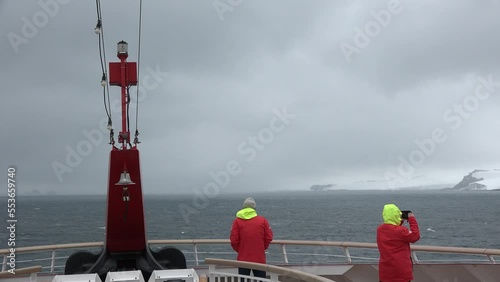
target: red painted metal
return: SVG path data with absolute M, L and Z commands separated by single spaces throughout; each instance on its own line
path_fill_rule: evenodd
M 107 203 L 105 248 L 99 256 L 93 256 L 86 252 L 77 252 L 70 256 L 66 262 L 64 274 L 97 273 L 102 281 L 106 280 L 106 274 L 110 271 L 122 271 L 135 269 L 141 270 L 147 282 L 153 270 L 168 269 L 186 269 L 186 260 L 184 255 L 180 250 L 170 247 L 164 248 L 156 252 L 152 252 L 147 245 L 139 156 L 139 152 L 136 146 L 129 148 L 130 135 L 127 129 L 127 114 L 126 110 L 127 104 L 128 87 L 137 84 L 137 64 L 125 62 L 128 56 L 126 42 L 121 41 L 118 45 L 118 57 L 121 63 L 110 63 L 110 84 L 121 87 L 122 130 L 119 136 L 119 142 L 123 144 L 120 149 L 113 144 L 110 154 Z
M 110 152 L 109 176 L 107 206 L 106 239 L 106 248 L 110 253 L 121 252 L 130 252 L 141 251 L 146 248 L 146 238 L 143 200 L 140 169 L 139 155 L 139 151 L 135 148 L 128 150 L 114 150 Z M 123 186 L 115 185 L 120 179 L 121 174 L 124 170 L 125 165 L 131 179 L 135 184 L 128 186 L 130 202 L 123 202 Z
M 126 52 L 118 52 L 119 63 L 110 63 L 109 67 L 110 71 L 110 84 L 121 87 L 122 128 L 119 136 L 119 141 L 123 145 L 119 148 L 113 147 L 110 153 L 107 207 L 106 228 L 106 249 L 109 253 L 132 252 L 138 252 L 147 249 L 146 240 L 143 200 L 141 181 L 139 157 L 139 152 L 136 147 L 128 148 L 126 144 L 130 142 L 130 134 L 127 128 L 127 118 L 126 114 L 127 100 L 127 88 L 132 85 L 137 85 L 137 67 L 135 62 L 126 62 L 128 55 Z M 135 184 L 126 186 L 122 185 L 117 185 L 123 172 L 128 172 L 131 179 Z M 128 196 L 129 201 L 125 200 L 123 196 Z
M 136 86 L 138 82 L 137 71 L 137 63 L 135 62 L 127 62 L 127 75 L 128 85 Z
M 121 84 L 121 96 L 122 118 L 122 130 L 119 136 L 119 140 L 122 144 L 122 149 L 127 149 L 127 144 L 130 140 L 129 132 L 127 130 L 126 106 L 127 104 L 126 99 L 127 101 L 127 92 L 126 90 L 128 85 L 127 82 L 127 73 L 126 68 L 127 70 L 126 61 L 128 54 L 126 53 L 122 53 L 117 56 L 120 58 Z
M 109 63 L 109 81 L 110 85 L 117 86 L 121 86 L 121 63 L 119 62 L 113 62 Z M 126 62 L 127 74 L 128 85 L 134 86 L 137 85 L 138 81 L 137 72 L 137 63 L 135 62 Z

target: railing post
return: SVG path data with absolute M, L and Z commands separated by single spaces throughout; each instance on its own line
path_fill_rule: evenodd
M 195 242 L 194 247 L 195 263 L 196 266 L 199 266 L 199 262 L 198 258 L 199 260 L 198 256 L 197 245 Z
M 2 272 L 6 271 L 7 255 L 8 254 L 4 254 L 3 259 L 2 268 Z
M 496 264 L 496 262 L 493 256 L 494 255 L 487 255 L 488 259 L 490 260 L 492 264 Z
M 275 273 L 270 273 L 270 279 L 271 281 L 275 281 L 278 282 L 279 274 Z
M 216 268 L 215 270 L 215 265 L 209 265 L 209 274 L 208 272 L 209 277 L 209 281 L 215 281 L 215 275 L 212 273 L 215 272 Z
M 283 255 L 284 263 L 287 264 L 289 263 L 288 260 L 286 249 L 286 248 L 285 244 L 281 244 L 282 253 Z
M 342 247 L 344 248 L 344 252 L 346 256 L 348 263 L 351 264 L 352 262 L 352 261 L 349 251 L 347 247 Z
M 411 251 L 411 254 L 413 259 L 413 263 L 415 264 L 419 264 L 419 260 L 418 259 L 415 251 Z
M 52 254 L 51 265 L 50 272 L 53 273 L 54 273 L 55 263 L 55 261 L 56 249 L 52 249 Z

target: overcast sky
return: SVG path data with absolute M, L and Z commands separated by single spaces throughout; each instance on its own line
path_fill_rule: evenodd
M 203 1 L 150 1 L 143 2 L 142 38 L 140 67 L 139 122 L 143 192 L 148 193 L 194 193 L 215 182 L 213 175 L 218 175 L 220 191 L 305 190 L 315 184 L 336 184 L 340 187 L 366 187 L 366 180 L 378 188 L 394 188 L 426 184 L 456 184 L 471 170 L 500 168 L 500 3 L 496 1 L 394 1 L 325 1 L 261 1 L 231 0 Z M 5 180 L 8 166 L 17 167 L 18 193 L 37 189 L 42 192 L 71 193 L 106 193 L 109 154 L 108 133 L 100 124 L 106 119 L 100 82 L 102 74 L 98 49 L 98 36 L 94 32 L 97 20 L 95 1 L 44 0 L 36 1 L 0 0 L 0 81 L 2 86 L 0 110 L 2 143 L 0 157 L 4 172 L 0 177 Z M 101 4 L 107 62 L 116 62 L 116 43 L 121 40 L 129 42 L 129 61 L 138 61 L 139 0 L 106 0 Z M 131 129 L 135 129 L 136 88 L 132 86 Z M 114 106 L 112 112 L 115 132 L 120 131 L 120 112 Z M 110 88 L 111 100 L 119 99 L 119 87 Z

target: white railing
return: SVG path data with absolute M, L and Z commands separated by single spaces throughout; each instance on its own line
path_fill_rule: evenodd
M 279 265 L 292 265 L 297 263 L 292 261 L 290 256 L 311 256 L 319 259 L 313 261 L 317 264 L 353 264 L 366 262 L 373 263 L 378 261 L 378 254 L 368 257 L 360 257 L 352 256 L 350 250 L 370 249 L 375 252 L 378 246 L 374 243 L 346 242 L 318 241 L 278 240 L 274 240 L 271 244 L 277 247 L 279 254 L 269 252 L 282 258 L 280 261 L 273 261 L 268 263 Z M 36 265 L 42 265 L 43 269 L 42 272 L 49 273 L 62 273 L 64 268 L 64 263 L 58 265 L 57 261 L 68 258 L 65 256 L 57 256 L 58 253 L 69 250 L 79 250 L 93 248 L 103 248 L 103 242 L 91 242 L 88 243 L 63 244 L 16 248 L 16 265 L 22 263 Z M 495 256 L 500 256 L 500 249 L 492 249 L 430 246 L 411 245 L 414 263 L 469 262 L 471 261 L 462 259 L 454 261 L 451 257 L 454 255 L 473 255 L 484 259 L 480 260 L 476 263 L 496 264 Z M 234 257 L 235 253 L 229 247 L 230 243 L 228 239 L 192 239 L 190 240 L 152 240 L 148 241 L 149 245 L 191 246 L 192 251 L 182 251 L 193 256 L 193 259 L 187 261 L 190 267 L 207 267 L 201 256 Z M 446 260 L 419 260 L 417 253 L 443 253 L 447 255 Z M 1 249 L 0 254 L 3 258 L 1 271 L 7 271 L 10 258 L 8 257 L 11 253 L 9 249 Z M 42 252 L 50 252 L 50 254 L 41 258 L 34 258 L 21 261 L 18 256 L 21 254 L 34 254 Z M 225 247 L 228 251 L 200 251 L 200 246 L 207 247 L 213 245 L 217 245 Z M 296 252 L 290 251 L 293 247 L 309 248 L 313 248 L 314 252 Z M 344 255 L 336 255 L 332 254 L 333 249 L 338 249 L 342 251 Z M 333 258 L 339 259 L 340 257 L 341 261 L 332 261 Z M 308 264 L 304 261 L 300 261 L 300 264 Z M 353 262 L 353 258 L 359 261 L 360 262 Z M 23 265 L 23 267 L 32 265 Z
M 278 278 L 281 276 L 295 279 L 299 281 L 316 282 L 335 282 L 327 278 L 305 272 L 282 267 L 264 264 L 221 259 L 206 258 L 205 262 L 209 267 L 209 275 L 210 281 L 222 281 L 221 278 L 225 281 L 238 282 L 242 277 L 246 281 L 271 282 L 279 282 Z M 260 278 L 243 275 L 238 275 L 233 273 L 217 270 L 217 266 L 227 266 L 235 268 L 246 268 L 259 270 L 267 272 L 271 278 Z

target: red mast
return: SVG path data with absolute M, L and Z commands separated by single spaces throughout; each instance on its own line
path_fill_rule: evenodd
M 121 97 L 122 119 L 122 130 L 119 135 L 119 143 L 122 143 L 122 149 L 125 150 L 128 143 L 130 143 L 130 133 L 128 129 L 129 124 L 127 124 L 127 111 L 128 87 L 137 85 L 137 67 L 135 62 L 126 62 L 128 55 L 128 44 L 124 41 L 120 41 L 117 46 L 117 57 L 120 59 L 120 63 L 109 63 L 110 71 L 110 85 L 121 86 Z
M 121 62 L 113 62 L 109 64 L 110 70 L 110 85 L 121 86 L 121 91 L 122 127 L 118 137 L 121 148 L 117 148 L 113 146 L 110 156 L 106 233 L 106 250 L 112 253 L 121 252 L 133 252 L 142 251 L 147 248 L 146 242 L 144 212 L 139 159 L 139 152 L 136 146 L 128 148 L 128 144 L 130 144 L 130 134 L 127 123 L 128 119 L 127 107 L 130 100 L 128 88 L 137 84 L 137 67 L 135 62 L 127 62 L 128 52 L 127 42 L 121 41 L 118 45 L 117 55 Z
M 115 147 L 113 139 L 113 130 L 111 129 L 110 143 L 112 147 L 110 154 L 107 202 L 106 229 L 106 236 L 104 248 L 98 255 L 87 251 L 80 251 L 73 254 L 67 259 L 64 274 L 97 273 L 102 281 L 106 281 L 106 274 L 111 271 L 141 270 L 147 282 L 154 270 L 165 269 L 186 269 L 186 260 L 184 254 L 178 249 L 171 247 L 164 247 L 157 251 L 150 251 L 146 238 L 144 211 L 139 158 L 137 131 L 133 147 L 130 143 L 130 134 L 128 121 L 129 87 L 138 85 L 137 66 L 135 62 L 127 62 L 128 52 L 127 42 L 121 41 L 118 45 L 117 55 L 121 62 L 109 63 L 109 84 L 121 87 L 122 127 L 118 137 L 121 148 Z M 101 22 L 99 18 L 95 33 L 100 33 Z M 102 87 L 106 86 L 106 74 L 103 73 Z
M 121 94 L 122 116 L 122 130 L 119 136 L 119 142 L 122 143 L 122 149 L 125 150 L 126 146 L 129 142 L 129 132 L 127 126 L 127 120 L 125 115 L 126 111 L 126 107 L 127 99 L 128 98 L 126 89 L 129 85 L 127 78 L 127 69 L 126 60 L 128 56 L 127 50 L 119 50 L 122 48 L 127 48 L 122 46 L 127 46 L 125 42 L 121 41 L 118 45 L 118 53 L 117 55 L 120 61 Z

